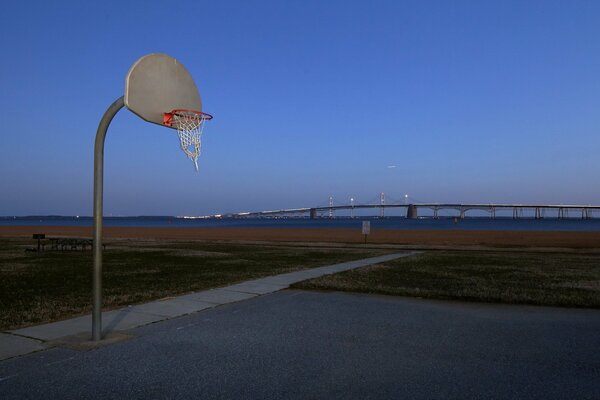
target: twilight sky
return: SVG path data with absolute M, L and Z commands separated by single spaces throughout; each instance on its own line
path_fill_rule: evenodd
M 145 122 L 123 109 L 112 122 L 105 144 L 105 215 L 189 215 L 324 205 L 332 194 L 337 204 L 375 200 L 383 190 L 390 201 L 401 200 L 406 193 L 416 200 L 436 202 L 522 202 L 599 204 L 600 132 L 600 1 L 284 1 L 37 1 L 5 2 L 0 17 L 0 105 L 3 117 L 0 127 L 0 215 L 60 214 L 65 215 L 92 215 L 93 142 L 97 125 L 106 108 L 123 93 L 125 75 L 132 63 L 147 53 L 163 52 L 179 59 L 196 79 L 206 110 L 216 117 L 205 129 L 199 174 L 179 148 L 175 132 Z

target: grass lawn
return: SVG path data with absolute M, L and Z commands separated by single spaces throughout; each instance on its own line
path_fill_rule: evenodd
M 312 290 L 333 290 L 441 299 L 455 299 L 468 301 L 527 304 L 572 307 L 600 308 L 600 254 L 555 253 L 541 252 L 499 252 L 485 251 L 471 252 L 449 251 L 433 251 L 376 265 L 314 279 L 293 285 L 294 288 Z
M 251 279 L 383 254 L 390 251 L 365 249 L 224 244 L 198 242 L 121 240 L 110 242 L 104 254 L 103 294 L 104 298 L 104 310 L 228 284 Z M 25 248 L 34 246 L 32 239 L 11 239 L 1 238 L 0 243 L 0 331 L 62 319 L 91 312 L 92 264 L 92 251 L 48 251 L 40 253 L 24 252 Z

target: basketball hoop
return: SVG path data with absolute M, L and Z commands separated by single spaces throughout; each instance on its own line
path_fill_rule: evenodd
M 177 129 L 180 142 L 180 146 L 183 151 L 194 163 L 196 171 L 199 170 L 197 161 L 201 151 L 201 137 L 204 125 L 204 121 L 213 119 L 212 115 L 200 111 L 188 110 L 174 110 L 164 114 L 163 125 Z
M 102 339 L 102 290 L 103 214 L 104 146 L 108 128 L 114 117 L 121 108 L 125 107 L 142 119 L 148 122 L 177 129 L 181 148 L 194 163 L 198 171 L 197 160 L 200 154 L 202 129 L 204 121 L 212 119 L 211 115 L 202 112 L 202 101 L 197 87 L 191 75 L 179 61 L 165 54 L 155 53 L 143 56 L 134 63 L 126 75 L 124 95 L 115 100 L 104 113 L 97 128 L 94 149 L 94 170 L 93 213 L 94 217 L 93 254 L 93 277 L 92 338 L 96 343 Z

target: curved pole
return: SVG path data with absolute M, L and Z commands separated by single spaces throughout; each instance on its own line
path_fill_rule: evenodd
M 124 105 L 124 98 L 122 95 L 106 110 L 99 124 L 96 134 L 94 152 L 94 204 L 93 208 L 94 218 L 93 255 L 94 259 L 93 286 L 92 339 L 95 341 L 101 340 L 102 332 L 101 319 L 102 297 L 102 239 L 103 217 L 103 178 L 104 144 L 107 131 L 109 124 L 117 113 Z

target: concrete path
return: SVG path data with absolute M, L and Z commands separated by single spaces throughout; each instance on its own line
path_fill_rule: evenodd
M 102 313 L 103 335 L 108 335 L 113 332 L 123 331 L 156 322 L 182 316 L 221 305 L 240 301 L 288 288 L 291 284 L 313 278 L 379 263 L 415 254 L 414 252 L 403 252 L 294 272 L 248 281 L 221 288 L 193 293 L 177 297 L 105 312 Z M 64 342 L 63 338 L 76 337 L 91 331 L 91 314 L 82 317 L 0 333 L 0 360 L 18 356 L 53 347 Z
M 130 339 L 90 351 L 78 351 L 60 347 L 0 362 L 0 399 L 290 399 L 544 399 L 600 399 L 600 310 L 591 310 L 436 301 L 388 296 L 286 290 L 129 330 Z

